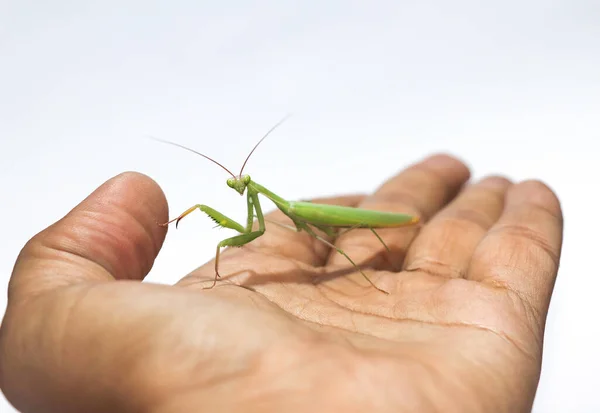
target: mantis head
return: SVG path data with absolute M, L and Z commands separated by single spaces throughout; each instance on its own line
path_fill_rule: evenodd
M 240 195 L 243 195 L 247 186 L 251 181 L 251 179 L 249 175 L 242 175 L 236 178 L 231 178 L 227 180 L 227 185 L 232 188 L 236 190 Z

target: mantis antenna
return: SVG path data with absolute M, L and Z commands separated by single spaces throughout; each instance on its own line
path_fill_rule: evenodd
M 242 175 L 243 170 L 247 163 L 250 157 L 256 149 L 266 138 L 268 136 L 279 126 L 292 116 L 291 115 L 290 113 L 283 118 L 268 131 L 258 142 L 250 152 L 247 157 L 242 166 L 239 176 L 241 177 Z
M 235 175 L 228 169 L 224 166 L 215 160 L 203 154 L 192 149 L 177 143 L 165 140 L 151 136 L 149 136 L 149 138 L 157 141 L 175 146 L 179 147 L 186 150 L 201 156 L 211 161 L 219 166 L 226 171 L 235 179 Z

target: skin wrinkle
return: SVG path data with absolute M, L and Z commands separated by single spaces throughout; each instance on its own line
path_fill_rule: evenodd
M 107 204 L 109 210 L 98 213 L 91 210 L 82 210 L 77 212 L 77 218 L 88 218 L 82 226 L 89 228 L 109 239 L 121 239 L 121 237 L 114 237 L 112 230 L 115 228 L 119 230 L 124 229 L 118 223 L 123 222 L 127 222 L 135 225 L 127 231 L 128 234 L 135 234 L 137 242 L 130 242 L 134 247 L 135 254 L 136 258 L 135 262 L 141 262 L 140 270 L 140 276 L 135 276 L 134 279 L 138 279 L 150 270 L 154 262 L 149 258 L 157 255 L 160 249 L 161 244 L 159 238 L 153 236 L 151 229 L 143 225 L 130 211 L 120 208 L 116 205 L 112 204 Z M 142 249 L 146 245 L 151 245 L 153 248 L 150 254 Z M 131 239 L 134 237 L 122 237 L 122 239 Z M 147 240 L 151 242 L 144 242 Z
M 75 253 L 56 249 L 52 247 L 44 245 L 45 240 L 41 240 L 39 243 L 40 249 L 35 255 L 42 255 L 42 251 L 46 250 L 51 252 L 49 257 L 44 258 L 42 257 L 37 258 L 39 264 L 54 262 L 64 264 L 65 260 L 69 259 L 74 267 L 80 268 L 81 264 L 77 263 L 77 259 L 85 260 L 86 266 L 99 267 L 100 272 L 92 270 L 87 272 L 95 277 L 99 274 L 105 275 L 111 280 L 113 280 L 112 276 L 99 263 L 90 261 L 87 257 L 82 256 Z M 71 284 L 71 280 L 66 280 L 63 274 L 61 278 L 54 280 L 52 286 L 31 291 L 26 295 L 18 297 L 18 298 L 21 303 L 25 303 L 44 295 L 51 293 L 50 288 L 66 288 Z M 90 280 L 89 275 L 85 275 L 88 284 L 107 281 L 107 278 L 99 278 L 96 280 Z M 81 273 L 78 273 L 78 276 L 73 277 L 79 280 Z M 58 279 L 62 285 L 57 284 Z
M 178 386 L 171 386 L 169 389 L 159 388 L 146 393 L 154 395 L 146 401 L 148 411 L 155 411 L 160 412 L 167 405 L 172 404 L 172 400 L 178 400 L 184 395 L 197 392 L 199 386 L 203 388 L 205 393 L 209 393 L 216 390 L 220 387 L 227 388 L 232 378 L 251 378 L 257 368 L 253 367 L 259 364 L 258 356 L 251 362 L 246 364 L 245 368 L 241 370 L 231 371 L 226 373 L 222 372 L 217 376 L 213 376 L 211 380 L 205 380 L 200 383 L 192 381 L 185 383 L 179 383 Z M 198 365 L 195 369 L 202 369 Z M 164 393 L 163 397 L 160 393 Z
M 150 254 L 141 254 L 142 261 L 144 263 L 143 267 L 142 276 L 149 272 L 154 265 L 154 261 L 151 257 L 157 256 L 162 246 L 162 242 L 159 237 L 154 237 L 151 228 L 145 226 L 138 220 L 135 217 L 131 212 L 127 211 L 126 212 L 130 219 L 129 222 L 135 222 L 142 230 L 142 234 L 144 234 L 146 239 L 150 241 L 149 244 L 143 241 L 135 243 L 138 246 L 150 244 L 154 247 Z M 143 257 L 147 258 L 144 262 Z
M 299 313 L 296 317 L 301 321 L 308 324 L 310 328 L 312 328 L 316 330 L 324 328 L 339 330 L 341 336 L 344 337 L 344 340 L 350 340 L 346 337 L 342 333 L 349 333 L 353 335 L 362 336 L 369 338 L 373 337 L 369 332 L 369 334 L 349 329 L 349 328 L 338 325 L 328 324 L 327 325 L 313 320 L 306 317 L 301 317 Z M 385 338 L 385 337 L 376 336 L 377 339 L 387 343 L 395 345 L 397 341 Z
M 561 224 L 563 222 L 564 218 L 562 214 L 560 213 L 557 214 L 556 212 L 551 210 L 551 209 L 539 204 L 534 204 L 533 207 L 538 210 L 549 215 L 553 218 L 558 220 Z
M 531 303 L 528 298 L 514 289 L 507 285 L 505 286 L 492 285 L 492 287 L 502 290 L 514 302 L 516 302 L 523 306 L 526 314 L 530 314 L 533 318 L 536 326 L 543 326 L 542 317 Z M 541 347 L 543 339 L 538 339 L 536 334 L 531 325 L 525 323 L 525 326 L 529 331 L 534 339 L 536 339 L 537 345 Z
M 361 350 L 356 350 L 353 346 L 346 349 L 348 354 L 347 358 L 348 362 L 344 363 L 343 376 L 349 379 L 345 384 L 351 392 L 360 392 L 362 400 L 356 400 L 362 404 L 363 400 L 370 400 L 377 396 L 376 391 L 381 377 L 377 373 L 377 365 L 381 364 L 379 358 L 371 355 Z M 386 406 L 386 398 L 377 398 L 378 403 L 372 402 L 370 408 L 379 411 L 382 407 Z M 373 378 L 377 381 L 372 382 Z
M 70 286 L 57 291 L 48 292 L 49 296 L 53 293 L 59 292 L 64 294 L 66 290 L 80 292 L 80 294 L 76 294 L 74 300 L 64 310 L 66 313 L 62 323 L 55 327 L 60 338 L 57 342 L 69 343 L 68 336 L 69 325 L 73 322 L 72 320 L 77 317 L 78 312 L 74 311 L 90 293 L 90 288 L 82 288 L 79 286 Z M 65 355 L 66 348 L 63 345 L 62 349 L 61 356 L 57 361 L 60 366 L 61 361 L 67 359 Z
M 356 321 L 356 317 L 360 316 L 361 314 L 358 312 L 350 312 L 350 314 L 349 321 L 350 325 L 354 331 L 358 331 L 358 327 Z
M 143 383 L 141 389 L 146 398 L 145 403 L 149 409 L 160 404 L 160 398 L 167 400 L 173 398 L 173 394 L 183 392 L 187 389 L 196 391 L 200 388 L 208 386 L 207 392 L 214 388 L 227 383 L 233 378 L 237 378 L 241 376 L 249 376 L 251 372 L 256 371 L 255 367 L 261 357 L 256 353 L 249 361 L 248 357 L 244 359 L 243 368 L 231 369 L 225 369 L 213 375 L 209 379 L 181 381 L 177 380 L 168 387 L 164 386 L 164 377 L 159 377 L 155 380 L 151 380 L 154 376 L 143 367 L 147 367 L 144 362 L 140 362 L 142 366 L 131 370 L 141 378 L 138 380 L 133 380 L 133 382 Z M 201 373 L 205 368 L 206 360 L 200 360 L 185 370 L 197 371 Z M 184 360 L 178 362 L 181 364 Z M 195 373 L 192 377 L 196 377 Z
M 403 353 L 403 357 L 404 361 L 408 360 L 412 363 L 411 367 L 416 368 L 427 373 L 431 379 L 430 381 L 434 381 L 433 378 L 438 378 L 440 377 L 435 366 L 422 357 L 419 357 L 416 353 L 415 355 L 408 353 Z M 445 411 L 443 410 L 438 410 L 432 397 L 424 398 L 419 395 L 418 398 L 418 403 L 420 410 L 425 411 L 432 412 Z M 429 406 L 429 410 L 424 410 L 424 406 Z M 403 408 L 408 408 L 412 406 L 405 406 Z
M 368 316 L 379 317 L 390 321 L 407 322 L 413 322 L 427 325 L 443 327 L 452 327 L 475 328 L 481 331 L 492 333 L 495 335 L 511 344 L 529 359 L 534 358 L 523 349 L 507 334 L 482 325 L 467 323 L 461 323 L 434 321 L 404 317 L 398 318 L 387 316 L 383 314 L 377 314 L 367 311 L 350 308 L 341 303 L 336 303 L 338 307 L 340 307 L 348 311 Z
M 372 286 L 363 284 L 362 281 L 365 278 L 356 276 L 357 277 L 347 277 L 346 280 L 350 283 L 355 286 L 357 290 L 361 290 L 367 288 L 371 290 Z M 349 271 L 349 274 L 359 274 L 354 269 L 354 267 L 350 265 L 341 270 L 344 271 Z M 338 292 L 338 290 L 333 288 L 329 286 L 323 285 L 320 282 L 319 285 L 325 291 L 333 291 Z M 369 274 L 369 277 L 373 283 L 375 283 L 382 278 L 380 277 L 373 277 L 373 274 Z M 366 274 L 369 272 L 363 270 Z M 324 278 L 328 278 L 325 275 Z M 379 270 L 375 272 L 380 272 Z M 358 264 L 360 268 L 360 264 Z
M 433 361 L 429 362 L 426 357 L 412 357 L 412 360 L 417 362 L 416 366 L 427 372 L 431 382 L 442 383 L 452 386 L 453 384 L 457 384 L 455 377 L 448 378 L 443 375 L 437 366 Z M 422 405 L 428 404 L 432 410 L 426 410 L 433 412 L 447 412 L 447 400 L 434 400 L 432 397 L 425 400 L 421 400 Z M 460 411 L 464 413 L 464 405 Z M 475 410 L 476 412 L 481 410 Z
M 534 323 L 522 323 L 525 328 L 527 329 L 531 336 L 535 341 L 536 345 L 541 349 L 543 346 L 543 334 L 538 335 L 534 329 L 534 326 L 540 330 L 540 333 L 543 333 L 543 325 L 542 320 L 540 320 L 541 315 L 539 315 L 535 309 L 528 301 L 523 299 L 513 300 L 515 301 L 523 308 L 525 313 L 528 320 L 532 320 Z M 519 297 L 518 293 L 512 297 Z M 510 293 L 506 292 L 508 296 L 511 297 Z
M 139 404 L 139 400 L 132 400 L 126 396 L 127 390 L 132 390 L 137 386 L 133 383 L 149 383 L 146 377 L 142 377 L 138 380 L 135 379 L 135 367 L 139 360 L 138 354 L 148 352 L 148 342 L 144 340 L 139 340 L 139 334 L 134 334 L 119 343 L 119 349 L 114 359 L 115 365 L 122 373 L 110 381 L 103 381 L 103 376 L 97 376 L 97 372 L 101 371 L 108 361 L 105 356 L 106 348 L 110 348 L 114 344 L 106 341 L 105 337 L 95 335 L 81 336 L 87 340 L 78 344 L 88 346 L 91 342 L 104 341 L 104 347 L 101 343 L 95 361 L 99 362 L 86 367 L 85 376 L 88 382 L 94 383 L 95 391 L 99 388 L 108 391 L 109 388 L 118 390 L 112 393 L 114 397 L 125 405 L 134 405 Z M 88 296 L 101 296 L 106 288 L 107 283 L 89 285 L 81 289 L 81 293 L 76 294 L 75 301 L 69 308 L 69 313 L 65 321 L 66 333 L 77 331 L 77 326 L 68 329 L 71 320 L 77 320 L 78 313 L 86 313 L 86 307 L 84 299 Z M 73 340 L 68 338 L 64 342 L 69 343 Z M 96 398 L 105 398 L 103 394 Z M 95 368 L 90 371 L 90 367 Z M 142 323 L 146 321 L 142 319 Z
M 458 227 L 462 227 L 466 225 L 469 227 L 465 231 L 472 230 L 472 226 L 474 226 L 485 233 L 497 220 L 492 219 L 479 210 L 467 208 L 459 208 L 452 211 L 451 214 L 440 215 L 439 221 L 436 221 L 436 224 L 442 224 L 451 226 L 457 225 Z
M 123 222 L 130 222 L 136 225 L 135 231 L 130 231 L 138 234 L 137 230 L 141 229 L 140 234 L 144 234 L 150 242 L 147 243 L 143 242 L 139 242 L 135 244 L 152 245 L 153 249 L 150 255 L 146 254 L 146 256 L 156 256 L 160 251 L 162 244 L 160 237 L 154 237 L 150 227 L 146 227 L 130 210 L 121 207 L 115 204 L 109 204 L 108 206 L 112 207 L 112 211 L 106 211 L 100 216 L 107 217 L 123 217 Z M 107 221 L 98 220 L 105 224 Z M 88 209 L 86 212 L 90 212 Z
M 487 179 L 485 179 L 470 185 L 466 185 L 461 193 L 463 194 L 469 191 L 478 195 L 478 199 L 489 199 L 493 201 L 498 204 L 503 205 L 506 197 L 506 193 L 513 184 L 509 181 L 506 181 L 506 186 L 501 188 L 495 186 L 492 188 L 486 184 Z
M 520 292 L 515 289 L 510 285 L 505 282 L 501 281 L 491 278 L 484 279 L 480 282 L 495 289 L 498 289 L 514 295 L 521 302 L 528 306 L 535 317 L 535 321 L 539 323 L 541 322 L 542 318 L 541 314 L 537 313 L 537 311 L 531 303 L 531 298 L 524 293 Z
M 297 318 L 300 318 L 295 316 L 298 314 L 301 314 L 307 311 L 308 304 L 310 303 L 310 300 L 306 299 L 298 308 L 296 308 L 293 316 Z M 270 300 L 266 297 L 273 305 L 277 305 L 277 304 Z M 286 311 L 280 308 L 282 307 L 277 307 L 279 308 L 283 311 L 285 312 Z
M 433 364 L 428 362 L 424 358 L 420 357 L 418 361 L 420 366 L 422 370 L 427 372 L 432 381 L 440 382 L 442 380 L 438 379 L 441 377 L 437 368 Z M 420 400 L 422 407 L 429 406 L 429 411 L 444 411 L 439 409 L 439 405 L 444 403 L 441 401 L 437 403 L 431 398 L 425 399 L 421 398 Z
M 109 270 L 96 261 L 92 261 L 87 257 L 75 251 L 68 251 L 49 246 L 46 246 L 51 253 L 52 257 L 41 259 L 44 261 L 61 263 L 68 259 L 75 269 L 79 272 L 77 276 L 71 274 L 72 277 L 79 279 L 80 270 L 79 269 L 81 265 L 77 260 L 81 260 L 85 261 L 85 265 L 91 267 L 96 267 L 101 271 L 87 271 L 95 276 L 101 274 L 103 278 L 98 278 L 98 281 L 110 281 L 114 279 Z M 65 282 L 70 284 L 70 280 Z
M 252 304 L 254 309 L 260 310 L 264 304 L 268 303 L 269 305 L 274 307 L 275 308 L 280 308 L 275 306 L 274 306 L 272 302 L 270 300 L 266 300 L 264 299 L 265 297 L 261 295 L 252 294 L 248 294 L 245 296 Z
M 266 295 L 263 296 L 278 308 L 283 311 L 288 313 L 293 316 L 301 320 L 306 321 L 313 323 L 315 323 L 311 321 L 306 317 L 301 317 L 304 311 L 298 311 L 298 309 L 294 308 L 294 314 L 286 310 L 276 303 L 277 302 L 272 301 L 270 297 Z M 327 294 L 325 294 L 323 288 L 317 288 L 317 291 L 321 297 L 326 300 L 330 304 L 341 309 L 346 310 L 348 309 L 330 298 Z M 301 310 L 305 310 L 307 308 L 307 304 L 311 301 L 308 298 L 302 306 Z
M 496 198 L 496 201 L 503 201 L 505 197 L 506 191 L 514 184 L 507 179 L 503 177 L 487 177 L 473 184 L 466 186 L 468 188 L 475 189 L 477 193 L 484 194 L 483 198 Z M 494 185 L 490 187 L 490 183 L 495 181 L 499 180 L 503 182 L 503 186 L 501 187 Z
M 425 320 L 406 317 L 400 318 L 395 318 L 383 315 L 375 314 L 367 312 L 354 310 L 349 311 L 357 313 L 354 315 L 361 315 L 380 318 L 397 323 L 412 323 L 441 328 L 445 327 L 469 329 L 474 329 L 486 333 L 491 333 L 516 349 L 529 361 L 536 361 L 535 356 L 529 353 L 507 334 L 482 325 L 463 323 L 441 322 L 434 322 Z M 361 336 L 373 337 L 362 332 L 338 325 L 327 325 L 328 328 L 332 328 Z M 304 317 L 299 312 L 296 316 L 301 320 L 312 325 L 316 324 L 322 327 L 323 325 Z M 380 336 L 376 336 L 378 340 L 389 343 L 393 345 L 399 341 Z M 348 310 L 343 304 L 337 304 L 339 307 Z
M 532 315 L 537 326 L 542 326 L 543 317 L 537 310 L 525 295 L 512 288 L 508 284 L 489 278 L 482 281 L 481 282 L 488 287 L 504 292 L 513 302 L 517 302 L 525 308 L 525 314 L 530 314 Z M 536 341 L 536 344 L 541 347 L 543 338 L 538 339 L 538 338 L 533 329 L 532 326 L 526 324 L 525 326 L 529 331 Z
M 404 268 L 403 271 L 414 272 L 422 272 L 434 277 L 438 277 L 451 279 L 456 278 L 466 278 L 466 273 L 458 269 L 450 267 L 449 265 L 441 261 L 431 257 L 420 256 L 416 259 L 413 259 L 408 267 Z M 442 267 L 442 271 L 437 271 L 433 269 L 438 267 Z
M 558 268 L 560 260 L 560 256 L 554 252 L 552 247 L 547 240 L 542 237 L 539 232 L 523 225 L 517 224 L 508 224 L 506 223 L 498 225 L 490 230 L 489 234 L 501 233 L 506 236 L 514 237 L 518 239 L 525 239 L 526 242 L 531 241 L 537 246 L 544 251 L 553 262 L 556 268 Z
M 90 249 L 81 250 L 80 246 L 90 244 L 97 246 L 105 244 L 103 240 L 109 240 L 108 246 L 115 245 L 110 229 L 106 226 L 115 226 L 111 223 L 97 217 L 106 215 L 102 214 L 97 214 L 80 211 L 76 218 L 79 224 L 77 231 L 73 230 L 59 234 L 54 238 L 54 249 L 79 256 L 91 262 Z M 119 278 L 123 271 L 113 267 L 110 263 L 116 261 L 110 257 L 110 252 L 115 250 L 104 246 L 99 254 L 95 253 L 94 258 L 104 269 L 107 272 Z M 123 261 L 130 262 L 138 262 L 134 259 L 128 258 L 117 260 L 120 265 Z M 124 248 L 119 248 L 119 253 L 125 251 L 130 249 Z M 105 250 L 109 255 L 105 255 Z M 128 239 L 124 236 L 123 239 Z
M 60 296 L 73 291 L 81 293 L 75 295 L 75 300 L 66 307 L 61 309 L 61 322 L 53 324 L 53 329 L 50 333 L 50 339 L 54 342 L 67 344 L 67 346 L 58 347 L 54 353 L 55 358 L 54 362 L 55 366 L 63 366 L 63 360 L 67 360 L 70 356 L 66 353 L 68 344 L 70 342 L 69 338 L 71 320 L 77 317 L 76 307 L 89 295 L 92 284 L 82 285 L 72 285 L 64 286 L 54 290 L 48 291 L 32 296 L 28 297 L 27 305 L 33 305 L 36 301 L 39 303 L 45 300 L 51 303 L 56 300 L 51 299 L 54 296 Z M 44 336 L 38 338 L 41 340 L 48 340 L 49 331 L 44 331 Z M 48 310 L 52 313 L 57 314 L 56 308 L 53 307 Z M 49 380 L 57 380 L 57 377 L 50 377 Z M 45 304 L 41 304 L 43 308 Z M 94 390 L 98 390 L 97 386 Z M 55 316 L 53 319 L 56 320 Z
M 532 314 L 537 325 L 542 325 L 544 319 L 542 315 L 538 311 L 532 303 L 533 298 L 527 295 L 523 292 L 519 292 L 506 282 L 496 280 L 492 278 L 487 278 L 481 281 L 481 283 L 496 289 L 502 290 L 508 293 L 512 294 L 517 297 L 518 301 L 525 306 L 527 311 L 526 314 Z

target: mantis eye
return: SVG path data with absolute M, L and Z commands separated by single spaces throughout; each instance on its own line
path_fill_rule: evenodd
M 227 181 L 227 185 L 232 188 L 234 188 L 235 184 L 235 180 L 233 179 L 228 179 Z
M 250 183 L 251 179 L 249 175 L 245 175 L 243 178 L 244 185 L 245 183 L 246 185 Z

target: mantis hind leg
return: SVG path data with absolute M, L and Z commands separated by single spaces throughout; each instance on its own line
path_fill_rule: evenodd
M 346 258 L 363 277 L 376 289 L 386 294 L 390 293 L 376 286 L 369 278 L 360 268 L 343 250 L 317 234 L 307 225 L 305 224 L 298 223 L 294 220 L 295 227 L 282 223 L 275 221 L 269 220 L 265 220 L 277 225 L 295 232 L 298 232 L 298 230 L 303 230 L 305 231 L 314 238 L 324 243 L 331 248 L 335 250 Z M 322 229 L 324 228 L 320 226 L 316 228 L 323 230 L 327 233 L 329 232 Z
M 358 224 L 339 232 L 338 235 L 339 236 L 357 228 L 368 229 L 373 233 L 388 252 L 389 253 L 391 253 L 391 251 L 387 245 L 383 240 L 380 235 L 376 232 L 374 228 L 370 227 L 364 227 L 359 224 Z
M 317 234 L 306 224 L 302 229 L 303 229 L 312 236 L 317 239 L 323 242 L 331 248 L 335 250 L 346 258 L 354 267 L 374 288 L 386 294 L 390 293 L 376 286 L 370 279 L 351 258 L 340 248 L 336 246 L 327 240 L 321 237 Z
M 386 250 L 388 254 L 382 254 L 384 259 L 386 260 L 388 264 L 394 267 L 394 264 L 390 256 L 392 253 L 390 249 L 387 245 L 383 240 L 380 235 L 376 232 L 374 228 L 370 227 L 364 227 L 359 225 L 355 225 L 345 230 L 339 232 L 338 235 L 339 236 L 357 228 L 368 229 L 376 236 L 379 241 L 384 247 Z
M 373 228 L 369 227 L 369 228 L 371 231 L 378 239 L 385 248 L 389 254 L 391 251 L 387 245 L 380 236 Z

